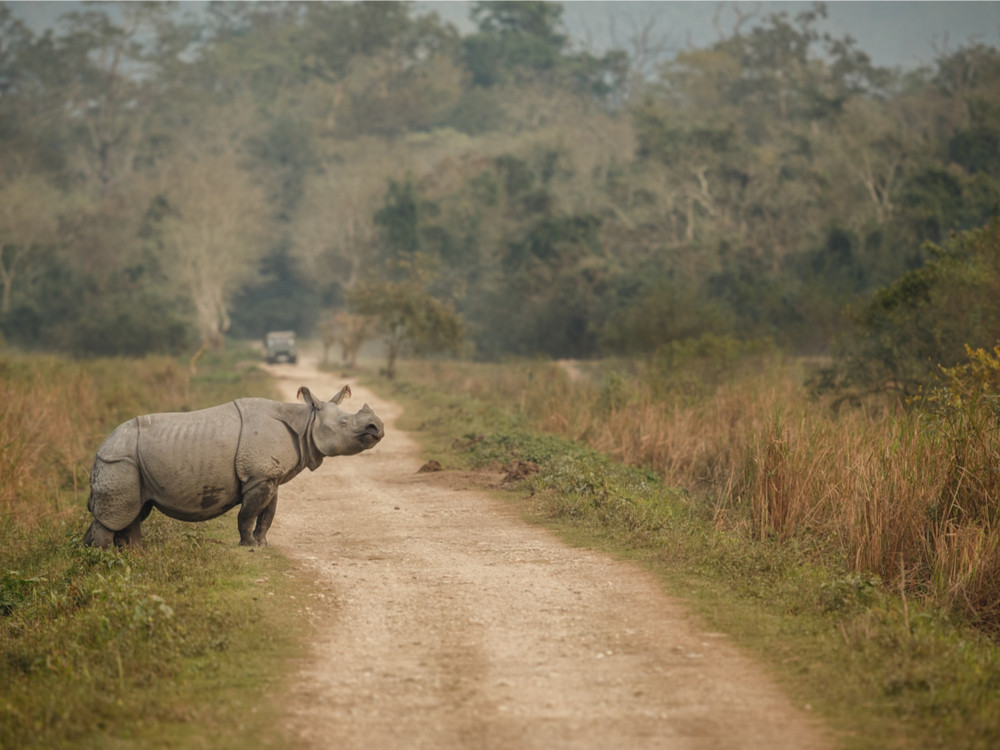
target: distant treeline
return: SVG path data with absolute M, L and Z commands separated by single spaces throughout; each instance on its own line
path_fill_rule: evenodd
M 192 25 L 177 6 L 123 3 L 115 20 L 94 9 L 66 15 L 56 32 L 34 35 L 0 4 L 0 325 L 7 344 L 91 354 L 174 353 L 217 345 L 225 334 L 253 338 L 272 328 L 378 330 L 402 347 L 458 349 L 481 359 L 515 355 L 587 356 L 653 352 L 673 342 L 701 337 L 766 338 L 797 352 L 825 352 L 839 336 L 856 357 L 885 355 L 857 342 L 884 335 L 894 305 L 923 304 L 934 295 L 912 286 L 885 291 L 902 278 L 960 285 L 948 314 L 976 317 L 975 327 L 949 323 L 950 350 L 995 343 L 993 312 L 975 306 L 996 297 L 996 255 L 936 276 L 924 264 L 984 240 L 950 239 L 953 233 L 987 225 L 1000 204 L 1000 52 L 979 43 L 942 51 L 933 66 L 908 72 L 877 67 L 853 41 L 819 32 L 824 5 L 793 17 L 783 12 L 739 25 L 709 48 L 682 50 L 651 66 L 670 30 L 649 25 L 606 54 L 581 53 L 564 31 L 558 3 L 470 3 L 475 32 L 467 33 L 403 3 L 219 3 Z

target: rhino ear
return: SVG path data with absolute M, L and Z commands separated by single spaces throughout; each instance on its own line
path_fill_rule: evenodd
M 370 407 L 366 402 L 362 407 L 361 411 L 368 412 L 372 412 L 371 408 Z
M 333 397 L 329 400 L 333 403 L 338 405 L 346 398 L 351 397 L 352 393 L 349 385 L 344 385 L 342 389 Z
M 303 386 L 298 389 L 297 396 L 301 398 L 307 404 L 313 408 L 318 410 L 323 408 L 323 402 L 315 400 L 307 387 Z

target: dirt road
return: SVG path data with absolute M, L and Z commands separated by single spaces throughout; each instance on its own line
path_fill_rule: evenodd
M 318 637 L 288 701 L 287 722 L 302 748 L 546 748 L 825 748 L 832 744 L 818 724 L 781 694 L 759 668 L 738 653 L 725 637 L 701 630 L 679 604 L 665 595 L 653 577 L 637 566 L 563 544 L 546 531 L 527 525 L 499 502 L 462 483 L 461 476 L 417 473 L 421 463 L 415 442 L 393 425 L 401 409 L 350 383 L 355 396 L 342 405 L 353 412 L 367 400 L 386 423 L 386 439 L 375 449 L 359 456 L 327 460 L 317 472 L 305 472 L 284 488 L 269 540 L 315 577 L 315 593 L 302 608 L 318 621 Z M 302 367 L 276 367 L 285 399 L 293 401 L 299 384 L 328 399 L 345 381 Z

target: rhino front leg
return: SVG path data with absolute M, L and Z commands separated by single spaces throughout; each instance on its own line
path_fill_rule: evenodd
M 142 541 L 141 524 L 150 514 L 153 507 L 151 503 L 147 503 L 134 521 L 121 531 L 115 532 L 114 537 L 114 542 L 118 547 L 129 546 L 136 546 L 140 545 Z
M 84 537 L 84 544 L 88 546 L 93 546 L 103 548 L 107 548 L 111 546 L 114 541 L 115 536 L 115 532 L 109 529 L 95 519 L 90 526 Z
M 277 483 L 272 481 L 262 481 L 244 492 L 241 509 L 238 515 L 238 525 L 241 546 L 259 546 L 266 545 L 266 532 L 273 518 L 277 492 Z M 255 533 L 255 524 L 260 536 Z M 265 516 L 267 521 L 261 521 Z
M 142 540 L 141 527 L 141 520 L 138 518 L 124 529 L 114 534 L 114 542 L 116 546 L 120 547 L 140 545 Z
M 267 546 L 266 534 L 270 527 L 275 515 L 277 503 L 277 488 L 275 488 L 271 502 L 267 505 L 257 518 L 256 526 L 253 534 L 254 538 L 259 546 Z

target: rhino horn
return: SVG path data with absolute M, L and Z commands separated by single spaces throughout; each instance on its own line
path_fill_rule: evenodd
M 334 396 L 329 400 L 333 403 L 338 405 L 346 398 L 351 397 L 352 393 L 349 385 L 344 385 L 342 389 Z
M 323 402 L 315 400 L 307 387 L 303 386 L 298 389 L 297 396 L 313 408 L 318 410 L 323 408 Z

